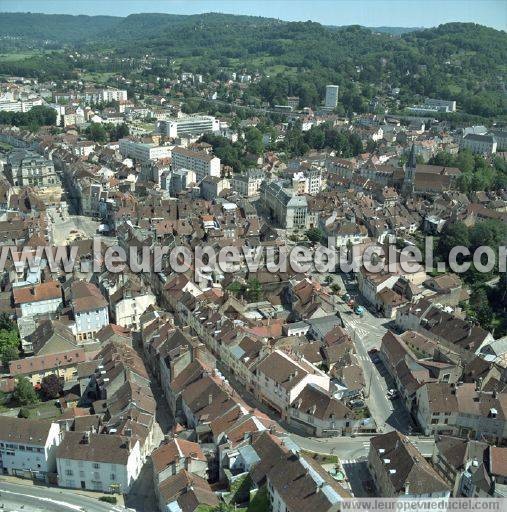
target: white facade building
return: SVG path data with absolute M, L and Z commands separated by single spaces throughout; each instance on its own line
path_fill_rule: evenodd
M 75 432 L 66 432 L 64 438 L 56 452 L 56 460 L 59 486 L 64 487 L 103 492 L 110 492 L 127 493 L 141 471 L 142 461 L 139 441 L 113 434 L 94 434 Z
M 15 418 L 3 416 L 0 419 L 0 467 L 10 475 L 17 475 L 25 477 L 33 477 L 44 480 L 47 474 L 56 470 L 55 451 L 60 442 L 60 424 L 43 420 Z
M 162 134 L 174 138 L 179 136 L 192 135 L 200 135 L 204 133 L 209 133 L 218 132 L 220 129 L 220 124 L 219 120 L 212 116 L 195 115 L 191 115 L 159 121 L 157 124 L 158 131 Z
M 213 176 L 220 177 L 220 158 L 202 151 L 194 151 L 179 147 L 172 150 L 172 162 L 175 169 L 185 168 L 195 172 L 197 181 L 201 180 L 206 176 Z
M 169 146 L 158 146 L 154 144 L 144 143 L 127 139 L 121 139 L 119 142 L 119 148 L 122 156 L 143 162 L 171 157 L 171 150 Z

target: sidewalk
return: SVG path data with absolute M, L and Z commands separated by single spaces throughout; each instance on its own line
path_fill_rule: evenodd
M 36 487 L 44 487 L 53 489 L 57 489 L 65 494 L 66 493 L 85 496 L 89 498 L 98 499 L 103 496 L 113 496 L 113 495 L 101 492 L 97 492 L 80 489 L 63 488 L 55 485 L 49 485 L 40 481 L 27 479 L 9 475 L 2 475 L 0 478 L 0 482 L 5 481 L 14 484 Z M 124 507 L 124 496 L 119 494 L 114 494 L 117 499 L 116 505 Z

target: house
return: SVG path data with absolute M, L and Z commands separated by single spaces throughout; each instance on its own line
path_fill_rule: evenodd
M 47 420 L 14 418 L 6 416 L 0 416 L 0 461 L 4 472 L 10 475 L 46 480 L 49 473 L 54 473 L 56 469 L 55 453 L 60 441 L 60 425 Z
M 219 505 L 218 497 L 214 493 L 206 480 L 198 475 L 190 473 L 186 470 L 182 470 L 175 475 L 170 476 L 164 480 L 157 486 L 156 493 L 158 497 L 159 508 L 160 512 L 174 511 L 177 512 L 198 512 L 202 510 L 211 509 Z
M 154 295 L 150 290 L 143 287 L 138 288 L 129 283 L 110 296 L 111 308 L 111 315 L 115 323 L 121 327 L 138 330 L 139 326 L 140 317 L 149 306 L 155 305 L 156 299 Z
M 435 433 L 449 434 L 478 439 L 486 439 L 501 444 L 507 437 L 507 393 L 494 391 L 490 392 L 481 390 L 477 383 L 460 383 L 456 384 L 441 382 L 439 383 L 428 383 L 420 387 L 417 391 L 417 420 L 425 435 L 431 435 Z
M 71 305 L 74 316 L 75 324 L 75 333 L 78 341 L 94 339 L 97 332 L 103 327 L 109 324 L 109 319 L 108 304 L 96 286 L 90 283 L 82 281 L 76 281 L 71 284 Z
M 248 456 L 251 463 L 249 474 L 256 487 L 260 488 L 266 485 L 271 505 L 271 510 L 279 512 L 337 512 L 340 508 L 343 500 L 352 496 L 334 480 L 321 466 L 312 459 L 303 456 L 296 445 L 285 438 L 279 438 L 267 432 L 263 432 L 254 439 L 251 445 L 253 452 Z
M 207 460 L 201 449 L 199 444 L 188 440 L 175 438 L 163 444 L 152 452 L 151 457 L 153 465 L 154 477 L 156 488 L 163 481 L 170 476 L 176 475 L 183 469 L 202 478 L 207 478 L 208 466 Z
M 354 412 L 337 399 L 333 397 L 326 391 L 313 384 L 308 384 L 293 402 L 290 407 L 289 413 L 290 423 L 305 430 L 310 436 L 325 437 L 349 434 L 356 431 L 361 427 L 361 422 Z
M 27 347 L 30 347 L 32 352 L 38 355 L 44 355 L 58 353 L 72 350 L 78 348 L 78 344 L 72 331 L 63 323 L 58 320 L 41 320 L 35 331 L 26 338 L 26 343 L 24 348 L 26 353 Z
M 466 473 L 471 474 L 466 470 L 471 467 L 477 467 L 485 462 L 486 455 L 489 445 L 485 442 L 465 439 L 458 437 L 439 434 L 435 436 L 435 443 L 432 456 L 432 464 L 441 477 L 446 480 L 453 490 L 453 496 L 463 495 L 463 478 Z
M 296 399 L 307 384 L 315 384 L 325 391 L 329 391 L 330 383 L 329 377 L 323 372 L 310 363 L 302 359 L 296 361 L 280 350 L 275 350 L 259 362 L 254 371 L 256 376 L 256 384 L 254 392 L 258 399 L 277 412 L 284 418 L 288 417 L 290 405 Z
M 393 431 L 388 433 L 375 436 L 371 438 L 368 459 L 368 467 L 373 477 L 375 485 L 380 496 L 387 497 L 428 498 L 449 498 L 451 493 L 451 488 L 429 463 L 407 437 L 397 431 Z
M 141 471 L 142 464 L 139 441 L 133 438 L 112 434 L 101 434 L 86 432 L 71 432 L 66 432 L 56 452 L 59 486 L 93 491 L 127 493 Z
M 49 315 L 57 312 L 62 304 L 62 293 L 60 284 L 56 281 L 50 281 L 41 283 L 26 287 L 13 289 L 13 299 L 14 307 L 19 308 L 21 317 L 33 317 L 39 315 Z

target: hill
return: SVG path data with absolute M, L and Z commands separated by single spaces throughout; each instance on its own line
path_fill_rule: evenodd
M 18 48 L 35 40 L 52 41 L 55 49 L 67 45 L 92 54 L 101 55 L 107 52 L 111 57 L 106 61 L 94 58 L 81 61 L 73 61 L 60 54 L 31 57 L 14 63 L 0 60 L 0 72 L 14 74 L 30 73 L 35 76 L 67 76 L 76 68 L 102 72 L 128 72 L 124 57 L 138 58 L 147 55 L 161 59 L 165 63 L 153 67 L 153 73 L 162 76 L 171 69 L 192 71 L 215 77 L 225 69 L 258 72 L 268 76 L 249 90 L 252 96 L 273 103 L 284 100 L 288 94 L 300 96 L 302 106 L 314 106 L 319 104 L 326 83 L 340 84 L 340 97 L 345 109 L 360 112 L 367 110 L 372 99 L 396 87 L 400 89 L 398 101 L 405 105 L 427 96 L 456 100 L 463 112 L 484 117 L 502 116 L 506 113 L 507 105 L 503 89 L 506 77 L 507 36 L 505 32 L 470 23 L 449 23 L 435 28 L 419 30 L 393 28 L 389 31 L 383 27 L 372 29 L 358 26 L 328 27 L 312 22 L 288 22 L 270 18 L 210 13 L 189 16 L 151 13 L 135 14 L 124 18 L 99 16 L 95 17 L 8 13 L 0 16 L 0 33 L 7 37 L 0 39 L 0 54 L 4 45 L 13 44 L 12 36 Z

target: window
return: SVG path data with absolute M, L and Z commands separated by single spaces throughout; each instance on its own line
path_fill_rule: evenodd
M 110 480 L 112 481 L 116 480 L 114 479 L 116 478 L 114 473 L 113 472 L 110 476 Z
M 431 422 L 431 424 L 436 424 L 438 423 L 438 419 L 434 418 L 436 419 L 432 419 Z
M 100 468 L 100 464 L 98 463 L 93 463 L 92 467 L 95 469 L 99 469 Z
M 67 476 L 73 476 L 73 471 L 69 469 L 65 470 L 66 477 Z

